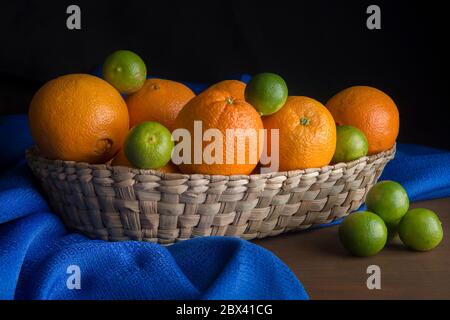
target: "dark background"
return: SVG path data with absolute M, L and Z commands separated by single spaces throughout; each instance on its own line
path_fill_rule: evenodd
M 450 149 L 450 122 L 447 116 L 449 94 L 447 72 L 448 49 L 443 45 L 449 38 L 444 28 L 448 19 L 445 15 L 444 1 L 343 1 L 244 1 L 130 1 L 73 1 L 24 1 L 4 2 L 0 3 L 0 114 L 25 113 L 34 92 L 45 82 L 60 75 L 69 73 L 92 72 L 109 53 L 118 49 L 129 49 L 141 55 L 146 62 L 150 74 L 175 80 L 212 83 L 244 73 L 252 74 L 264 71 L 279 73 L 287 80 L 291 95 L 307 95 L 324 103 L 337 92 L 352 85 L 370 85 L 385 91 L 397 102 L 401 117 L 400 142 L 423 144 Z M 71 31 L 66 28 L 66 7 L 74 3 L 81 7 L 82 30 Z M 382 30 L 368 30 L 366 26 L 366 9 L 371 3 L 381 6 Z

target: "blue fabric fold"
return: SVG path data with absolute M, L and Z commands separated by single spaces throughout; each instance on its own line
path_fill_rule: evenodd
M 0 299 L 265 299 L 308 299 L 308 295 L 295 275 L 275 255 L 261 247 L 243 240 L 227 237 L 213 237 L 199 238 L 164 247 L 156 244 L 132 241 L 116 243 L 89 239 L 80 234 L 68 232 L 60 220 L 50 209 L 24 160 L 24 150 L 33 143 L 29 133 L 26 115 L 0 117 L 0 149 L 2 153 L 0 159 Z M 66 282 L 73 274 L 67 272 L 71 265 L 79 267 L 81 289 L 69 289 Z
M 396 157 L 391 163 L 387 165 L 380 179 L 383 180 L 391 180 L 400 182 L 406 189 L 411 200 L 415 201 L 441 198 L 450 196 L 450 152 L 447 150 L 443 150 L 422 146 L 407 144 L 400 144 L 397 149 Z

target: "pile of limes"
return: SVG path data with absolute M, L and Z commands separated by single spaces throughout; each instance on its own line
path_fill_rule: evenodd
M 439 245 L 443 237 L 443 231 L 441 223 L 437 215 L 430 210 L 421 208 L 409 210 L 409 199 L 405 190 L 399 183 L 392 181 L 382 181 L 375 185 L 368 193 L 366 199 L 367 211 L 357 212 L 346 218 L 339 228 L 339 235 L 342 245 L 352 254 L 358 256 L 371 256 L 376 254 L 384 248 L 388 240 L 394 238 L 397 233 L 402 241 L 408 248 L 418 251 L 427 251 L 432 249 Z

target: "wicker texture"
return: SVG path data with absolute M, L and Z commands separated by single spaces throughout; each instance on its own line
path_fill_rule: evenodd
M 28 164 L 41 183 L 53 208 L 68 227 L 94 238 L 113 241 L 136 240 L 168 244 L 198 236 L 233 236 L 249 239 L 275 236 L 284 232 L 307 229 L 313 226 L 331 222 L 346 215 L 355 210 L 363 203 L 366 193 L 378 179 L 387 162 L 395 156 L 395 145 L 391 150 L 350 162 L 321 168 L 245 176 L 218 176 L 174 174 L 165 174 L 155 171 L 104 165 L 93 165 L 68 161 L 50 160 L 40 157 L 35 147 L 26 151 Z

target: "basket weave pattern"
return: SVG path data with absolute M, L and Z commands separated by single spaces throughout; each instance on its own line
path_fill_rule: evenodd
M 253 175 L 220 176 L 173 174 L 165 174 L 155 171 L 105 165 L 93 165 L 68 161 L 50 160 L 40 157 L 35 147 L 26 151 L 28 164 L 41 183 L 53 208 L 61 217 L 66 226 L 94 238 L 113 241 L 136 240 L 168 244 L 198 236 L 233 236 L 250 239 L 279 235 L 284 232 L 307 229 L 313 226 L 328 223 L 345 216 L 356 209 L 363 203 L 366 193 L 378 179 L 387 162 L 395 157 L 395 146 L 390 150 L 351 162 L 321 168 Z

